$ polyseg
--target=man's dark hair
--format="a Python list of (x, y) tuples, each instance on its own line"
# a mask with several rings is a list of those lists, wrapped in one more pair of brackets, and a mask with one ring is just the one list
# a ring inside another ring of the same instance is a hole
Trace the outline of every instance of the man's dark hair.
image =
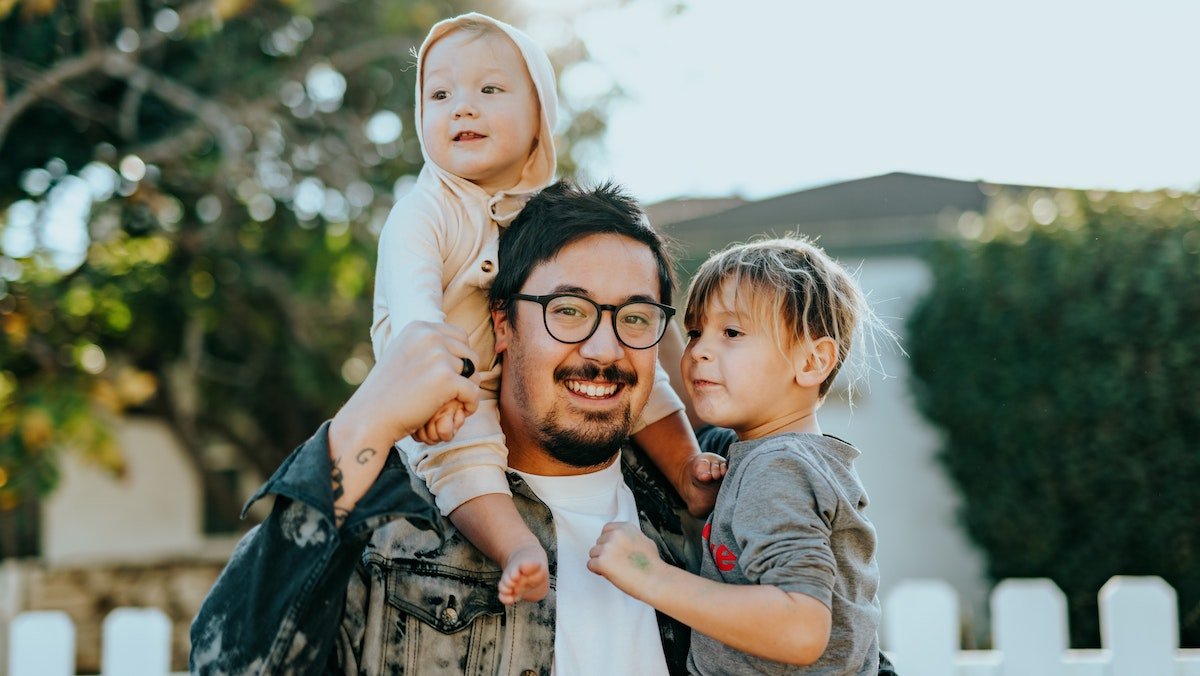
[(489, 292), (490, 307), (509, 311), (509, 323), (515, 318), (516, 305), (509, 307), (509, 298), (521, 289), (535, 267), (554, 258), (564, 247), (587, 236), (599, 234), (614, 234), (628, 237), (649, 247), (657, 263), (659, 282), (659, 302), (670, 305), (674, 279), (672, 264), (666, 239), (649, 225), (638, 202), (622, 192), (619, 186), (607, 181), (593, 190), (582, 189), (565, 180), (559, 180), (532, 197), (517, 217), (499, 236), (498, 271)]

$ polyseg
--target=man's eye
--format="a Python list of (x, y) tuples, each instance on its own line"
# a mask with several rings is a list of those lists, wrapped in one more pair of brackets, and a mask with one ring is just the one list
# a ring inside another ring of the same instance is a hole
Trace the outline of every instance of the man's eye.
[(639, 314), (629, 314), (622, 317), (622, 322), (626, 324), (641, 327), (649, 324), (649, 319), (647, 316)]

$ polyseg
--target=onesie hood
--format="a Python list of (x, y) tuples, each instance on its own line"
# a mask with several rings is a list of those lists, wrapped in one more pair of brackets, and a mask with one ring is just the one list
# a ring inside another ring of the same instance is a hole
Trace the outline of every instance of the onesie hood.
[[(506, 225), (516, 216), (532, 194), (553, 182), (556, 169), (556, 154), (553, 136), (553, 130), (557, 122), (558, 104), (554, 71), (546, 53), (527, 35), (511, 25), (482, 14), (473, 12), (440, 21), (433, 26), (417, 52), (417, 66), (415, 90), (415, 127), (425, 164), (424, 172), (432, 172), (440, 182), (464, 199), (486, 199), (491, 216), (499, 224)], [(517, 185), (494, 195), (487, 195), (481, 188), (437, 165), (429, 156), (425, 146), (421, 124), (424, 98), (422, 89), (425, 57), (429, 49), (438, 39), (469, 22), (485, 23), (495, 27), (512, 40), (523, 58), (536, 92), (540, 110), (540, 122), (536, 145), (527, 160)]]

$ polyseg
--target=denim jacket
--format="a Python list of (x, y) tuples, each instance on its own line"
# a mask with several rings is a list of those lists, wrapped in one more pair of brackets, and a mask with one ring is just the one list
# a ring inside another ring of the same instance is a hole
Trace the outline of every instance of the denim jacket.
[[(433, 498), (396, 453), (389, 453), (382, 473), (339, 530), (334, 521), (326, 424), (291, 454), (246, 506), (271, 493), (277, 497), (269, 517), (243, 537), (192, 624), (190, 669), (199, 674), (408, 674), (549, 676), (553, 664), (556, 544), (551, 512), (516, 474), (509, 474), (515, 505), (549, 554), (552, 591), (542, 602), (502, 606), (495, 596), (500, 569), (468, 542), (434, 507)], [(634, 495), (643, 532), (655, 542), (665, 561), (695, 570), (699, 554), (699, 533), (660, 475), (627, 447), (621, 457), (623, 476)], [(671, 673), (685, 674), (689, 635), (687, 627), (659, 613), (659, 629)]]

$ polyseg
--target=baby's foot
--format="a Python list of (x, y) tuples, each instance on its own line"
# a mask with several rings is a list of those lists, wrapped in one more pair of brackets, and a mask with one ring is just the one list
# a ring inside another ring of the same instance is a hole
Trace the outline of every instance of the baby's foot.
[(543, 547), (533, 545), (517, 548), (509, 556), (505, 564), (501, 579), (498, 584), (499, 600), (506, 605), (511, 605), (520, 600), (540, 602), (549, 592), (549, 577), (547, 557)]

